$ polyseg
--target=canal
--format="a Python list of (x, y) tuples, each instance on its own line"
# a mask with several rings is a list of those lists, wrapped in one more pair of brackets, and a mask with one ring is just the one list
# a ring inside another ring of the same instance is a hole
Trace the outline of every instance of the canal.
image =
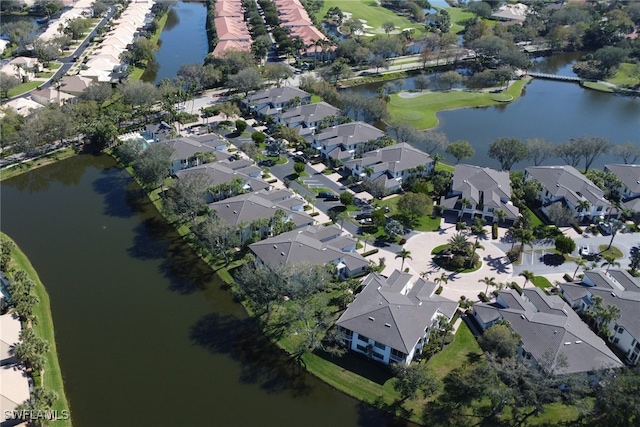
[(142, 77), (142, 81), (158, 83), (165, 78), (170, 80), (174, 78), (182, 65), (195, 63), (202, 64), (208, 52), (208, 43), (205, 29), (206, 11), (206, 6), (204, 2), (194, 2), (179, 0), (176, 5), (170, 9), (167, 21), (159, 39), (159, 48), (156, 52), (156, 62), (148, 67)]
[(0, 199), (2, 208), (2, 230), (14, 238), (31, 259), (50, 295), (61, 365), (74, 423), (76, 427), (149, 426), (295, 426), (367, 426), (388, 424), (382, 414), (334, 390), (304, 372), (263, 337), (225, 287), (153, 208), (127, 173), (108, 156), (81, 155), (27, 173), (2, 183)]

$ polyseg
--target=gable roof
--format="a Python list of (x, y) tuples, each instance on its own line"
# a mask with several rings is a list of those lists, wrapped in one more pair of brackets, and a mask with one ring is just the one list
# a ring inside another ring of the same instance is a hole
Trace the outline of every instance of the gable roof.
[(297, 212), (292, 210), (284, 204), (277, 202), (273, 202), (264, 197), (262, 192), (256, 192), (236, 196), (220, 201), (209, 204), (210, 208), (216, 211), (217, 215), (222, 218), (232, 226), (236, 226), (242, 223), (250, 223), (258, 219), (267, 219), (272, 218), (277, 210), (281, 209), (287, 214), (297, 227), (314, 223), (314, 219), (304, 212)]
[(341, 112), (339, 109), (325, 102), (301, 105), (287, 110), (280, 113), (280, 119), (287, 124), (302, 122), (308, 123), (320, 121), (327, 117), (334, 116), (340, 116)]
[(321, 132), (313, 136), (313, 140), (317, 142), (322, 143), (328, 146), (342, 144), (346, 146), (363, 143), (383, 137), (385, 133), (371, 125), (360, 121), (348, 123), (333, 126), (325, 129)]
[(499, 171), (490, 168), (464, 164), (457, 164), (454, 173), (452, 180), (450, 193), (446, 196), (442, 198), (441, 205), (453, 209), (455, 205), (462, 197), (477, 205), (481, 204), (503, 210), (509, 219), (516, 219), (519, 214), (518, 208), (509, 203), (503, 203), (502, 199), (510, 200), (510, 180), (509, 173), (505, 171)]
[(380, 149), (364, 153), (362, 158), (352, 160), (345, 162), (345, 166), (351, 169), (357, 165), (361, 168), (370, 167), (376, 172), (380, 172), (387, 171), (391, 173), (395, 173), (413, 169), (420, 165), (425, 165), (433, 161), (429, 155), (424, 152), (417, 149), (407, 143), (399, 143), (397, 144), (381, 148)]
[(229, 154), (215, 149), (220, 139), (212, 138), (200, 138), (184, 137), (172, 140), (166, 140), (158, 143), (167, 145), (174, 149), (171, 155), (171, 160), (187, 159), (193, 156), (197, 153), (206, 153), (213, 152), (216, 154), (217, 160), (221, 160), (229, 158)]
[(525, 168), (525, 171), (555, 197), (560, 197), (564, 198), (576, 207), (581, 200), (587, 200), (593, 205), (603, 205), (607, 206), (610, 204), (604, 197), (604, 192), (582, 174), (573, 167), (568, 165), (563, 165), (559, 166), (542, 166)]
[(523, 289), (522, 296), (512, 289), (499, 292), (496, 303), (482, 303), (474, 305), (474, 311), (478, 312), (484, 319), (493, 314), (496, 320), (501, 317), (510, 322), (511, 329), (520, 335), (522, 348), (533, 356), (539, 363), (551, 355), (555, 360), (559, 355), (566, 359), (568, 366), (555, 368), (554, 373), (559, 374), (583, 372), (604, 368), (623, 367), (622, 363), (605, 344), (559, 296), (547, 296), (538, 288)]
[(619, 180), (631, 191), (634, 193), (640, 193), (640, 165), (634, 164), (606, 164), (605, 169), (616, 175)]
[(395, 270), (388, 279), (376, 273), (369, 274), (363, 281), (364, 289), (348, 307), (337, 322), (338, 325), (373, 339), (376, 341), (408, 354), (412, 351), (418, 340), (425, 335), (425, 330), (432, 325), (435, 315), (442, 314), (450, 320), (458, 306), (458, 303), (435, 294), (436, 285), (421, 278), (415, 280), (412, 275)]
[(563, 283), (559, 286), (573, 301), (590, 296), (601, 296), (604, 305), (616, 305), (620, 310), (620, 317), (614, 322), (621, 326), (636, 339), (640, 340), (640, 317), (638, 313), (640, 309), (640, 279), (632, 277), (626, 270), (610, 270), (608, 272), (599, 270), (586, 271), (581, 282)]
[(82, 92), (88, 88), (93, 82), (91, 79), (77, 75), (72, 76), (64, 76), (60, 81), (60, 91), (64, 92), (68, 92), (77, 93)]
[[(250, 191), (257, 191), (270, 188), (270, 184), (259, 178), (252, 178), (240, 171), (234, 171), (220, 162), (214, 162), (181, 170), (176, 172), (177, 178), (182, 178), (190, 174), (204, 174), (211, 180), (212, 186), (219, 185), (223, 183), (230, 183), (236, 178), (241, 178), (249, 188)], [(222, 152), (216, 152), (217, 154)]]
[(302, 99), (304, 98), (311, 97), (309, 93), (298, 88), (287, 86), (271, 88), (258, 91), (248, 95), (246, 102), (253, 104), (279, 104), (289, 102), (298, 97)]
[(355, 248), (356, 242), (351, 236), (342, 236), (342, 230), (334, 224), (327, 227), (320, 225), (311, 225), (299, 230), (287, 232), (250, 245), (252, 252), (266, 264), (271, 266), (275, 266), (282, 263), (294, 263), (309, 262), (315, 265), (323, 265), (343, 259), (349, 270), (365, 267), (369, 262), (356, 252), (343, 252), (347, 241)]

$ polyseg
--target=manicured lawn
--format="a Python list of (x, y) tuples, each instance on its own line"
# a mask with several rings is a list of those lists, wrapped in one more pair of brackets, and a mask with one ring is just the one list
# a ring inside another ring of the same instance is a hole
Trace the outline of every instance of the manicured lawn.
[(320, 96), (315, 94), (312, 94), (311, 97), (311, 103), (316, 103), (324, 101), (322, 100), (324, 99)]
[(381, 27), (384, 22), (393, 22), (396, 28), (396, 32), (403, 29), (415, 28), (417, 35), (423, 31), (424, 26), (419, 23), (413, 22), (406, 18), (398, 15), (389, 9), (379, 6), (375, 0), (356, 0), (350, 1), (326, 0), (322, 9), (315, 17), (321, 22), (329, 8), (337, 6), (344, 12), (350, 13), (355, 18), (365, 21), (365, 24), (374, 28), (365, 28), (365, 34), (385, 34)]
[(622, 63), (619, 68), (617, 73), (612, 77), (605, 80), (616, 85), (620, 87), (633, 87), (640, 84), (640, 79), (633, 77), (633, 72), (636, 65), (629, 63)]
[(532, 281), (532, 282), (535, 286), (544, 290), (548, 288), (552, 287), (552, 285), (550, 281), (546, 278), (542, 276), (535, 276)]
[(36, 77), (41, 78), (48, 78), (52, 77), (54, 73), (52, 72), (39, 72), (41, 73), (36, 73)]
[[(430, 212), (429, 214), (418, 217), (413, 223), (411, 227), (413, 230), (426, 232), (438, 230), (441, 222), (441, 217), (437, 216), (433, 219)], [(388, 216), (398, 220), (403, 220), (400, 213), (397, 208), (397, 204), (402, 196), (398, 196), (382, 200), (377, 200), (374, 202), (374, 206), (385, 207), (389, 207), (389, 211)]]
[(31, 81), (29, 82), (23, 83), (15, 87), (8, 91), (8, 97), (12, 97), (32, 90), (36, 88), (40, 85), (44, 83), (43, 81)]
[(534, 228), (539, 226), (543, 226), (544, 224), (542, 221), (530, 208), (526, 207), (525, 208), (524, 210), (530, 211), (528, 212), (531, 214), (532, 224)]
[(455, 171), (455, 167), (456, 166), (450, 165), (441, 161), (436, 164), (435, 169), (436, 171), (445, 170), (453, 173)]
[(452, 25), (449, 31), (457, 34), (463, 30), (467, 21), (475, 16), (472, 12), (470, 12), (463, 8), (451, 7), (446, 9), (450, 16)]
[(288, 161), (286, 157), (271, 156), (267, 156), (266, 159), (274, 162), (277, 164), (284, 164)]
[(14, 167), (2, 170), (0, 174), (0, 181), (14, 177), (23, 173), (58, 161), (76, 155), (76, 151), (72, 148), (66, 148), (68, 149), (61, 150), (41, 158), (24, 163)]
[(62, 65), (62, 63), (58, 62), (50, 62), (48, 67), (46, 67), (52, 70), (56, 70), (59, 69)]
[(157, 44), (160, 37), (163, 29), (167, 21), (169, 14), (170, 13), (164, 13), (166, 14), (162, 15), (158, 21), (158, 24), (157, 29), (155, 33), (150, 39), (152, 41), (156, 44)]
[[(46, 362), (43, 377), (44, 387), (49, 390), (55, 391), (58, 395), (58, 399), (53, 405), (52, 409), (59, 412), (63, 410), (69, 410), (69, 406), (64, 391), (64, 384), (58, 359), (53, 322), (50, 308), (49, 297), (46, 290), (39, 277), (26, 255), (18, 248), (12, 251), (12, 258), (16, 269), (24, 270), (32, 280), (36, 283), (35, 292), (40, 301), (34, 309), (34, 313), (38, 321), (33, 327), (36, 334), (47, 341), (50, 346), (50, 352), (46, 354)], [(53, 426), (71, 426), (71, 420), (59, 420), (49, 424)], [(7, 235), (1, 233), (2, 239), (11, 240)]]
[[(440, 111), (462, 108), (488, 106), (502, 104), (503, 102), (495, 99), (497, 95), (487, 92), (475, 92), (463, 90), (454, 90), (445, 92), (431, 92), (427, 91), (420, 95), (412, 98), (403, 98), (396, 94), (392, 94), (388, 109), (393, 119), (403, 120), (408, 122), (420, 129), (428, 129), (436, 126), (439, 122), (436, 114)], [(506, 93), (516, 99), (519, 97), (526, 80), (519, 80), (510, 86)]]
[(610, 246), (612, 247), (608, 249), (608, 245), (604, 244), (606, 245), (599, 245), (599, 247), (598, 247), (600, 255), (604, 257), (606, 255), (612, 255), (616, 258), (622, 258), (625, 256), (624, 255), (620, 249), (614, 246)]
[[(475, 264), (471, 268), (467, 267), (461, 268), (455, 268), (451, 266), (448, 258), (442, 257), (434, 257), (433, 262), (442, 268), (448, 271), (459, 273), (468, 273), (476, 271), (482, 267), (482, 262), (480, 258), (479, 252), (482, 249), (476, 251), (475, 258), (474, 257)], [(432, 255), (437, 255), (444, 251), (449, 245), (445, 244), (435, 247), (431, 252)], [(469, 264), (465, 261), (465, 267)]]
[(439, 379), (443, 379), (450, 371), (466, 363), (470, 354), (477, 354), (481, 356), (482, 352), (475, 338), (464, 321), (463, 321), (457, 331), (455, 337), (454, 341), (450, 344), (441, 352), (432, 357), (426, 364), (430, 369)]
[(600, 91), (603, 92), (614, 92), (614, 89), (602, 83), (586, 81), (582, 83), (584, 87), (594, 90)]
[(145, 70), (146, 69), (135, 67), (131, 67), (131, 72), (128, 77), (129, 80), (134, 81), (139, 80), (144, 72)]

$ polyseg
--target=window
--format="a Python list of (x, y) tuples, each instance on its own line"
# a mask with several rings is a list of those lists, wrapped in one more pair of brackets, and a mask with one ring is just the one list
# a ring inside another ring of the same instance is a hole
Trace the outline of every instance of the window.
[(372, 352), (373, 357), (380, 359), (383, 359), (384, 357), (384, 356), (374, 351), (375, 352)]
[(362, 341), (368, 343), (369, 342), (369, 338), (363, 335), (359, 334), (358, 338)]
[(386, 349), (386, 345), (383, 344), (376, 341), (374, 344), (375, 347), (383, 350)]
[(615, 338), (613, 341), (614, 345), (615, 344), (619, 343), (619, 338)]
[(619, 327), (616, 329), (617, 333), (622, 333), (624, 332), (624, 328), (623, 327)]
[(406, 354), (402, 352), (392, 348), (391, 351), (391, 355), (397, 358), (401, 359), (405, 359), (406, 355)]

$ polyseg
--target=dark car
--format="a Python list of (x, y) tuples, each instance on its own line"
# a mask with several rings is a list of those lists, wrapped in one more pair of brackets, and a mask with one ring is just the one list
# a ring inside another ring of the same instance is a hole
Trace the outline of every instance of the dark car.
[(372, 214), (369, 212), (365, 212), (358, 214), (355, 218), (356, 220), (360, 220), (368, 218), (372, 218)]
[(339, 198), (336, 194), (329, 192), (320, 192), (318, 195), (318, 197), (325, 198), (326, 200), (330, 200), (335, 201), (339, 200)]

